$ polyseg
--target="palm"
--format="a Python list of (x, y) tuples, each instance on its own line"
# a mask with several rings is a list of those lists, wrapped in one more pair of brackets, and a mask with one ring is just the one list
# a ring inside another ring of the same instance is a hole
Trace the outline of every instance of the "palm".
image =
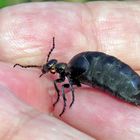
[[(126, 103), (109, 96), (101, 91), (92, 88), (84, 87), (75, 89), (75, 93), (76, 99), (73, 106), (69, 110), (68, 105), (64, 115), (60, 118), (58, 116), (62, 109), (63, 104), (62, 99), (56, 106), (54, 111), (52, 105), (56, 98), (50, 94), (55, 92), (52, 81), (57, 78), (57, 75), (53, 77), (49, 74), (39, 78), (41, 71), (32, 69), (28, 70), (17, 67), (14, 70), (12, 67), (16, 62), (24, 65), (29, 64), (41, 65), (45, 60), (45, 58), (51, 48), (52, 36), (56, 36), (56, 47), (51, 56), (51, 57), (63, 62), (68, 62), (70, 58), (79, 52), (91, 50), (102, 51), (114, 55), (133, 67), (135, 70), (139, 70), (140, 62), (139, 48), (139, 18), (140, 12), (133, 9), (135, 8), (140, 9), (138, 3), (117, 3), (101, 3), (74, 4), (62, 3), (45, 3), (21, 5), (1, 10), (0, 15), (1, 24), (0, 31), (1, 61), (0, 77), (1, 83), (0, 101), (1, 115), (1, 131), (0, 135), (4, 140), (8, 137), (7, 133), (16, 139), (28, 139), (29, 136), (35, 140), (35, 138), (39, 139), (64, 139), (68, 140), (72, 139), (89, 140), (94, 138), (104, 140), (139, 139), (140, 135), (139, 126), (140, 128), (140, 112), (138, 107)], [(33, 107), (32, 108), (24, 104), (12, 95), (18, 96), (22, 100)], [(67, 93), (67, 104), (69, 104), (71, 99), (71, 94)], [(49, 112), (52, 112), (58, 119), (51, 117)], [(73, 126), (71, 127), (59, 120), (60, 119)], [(8, 62), (13, 64), (5, 64)], [(16, 130), (17, 134), (14, 133)]]

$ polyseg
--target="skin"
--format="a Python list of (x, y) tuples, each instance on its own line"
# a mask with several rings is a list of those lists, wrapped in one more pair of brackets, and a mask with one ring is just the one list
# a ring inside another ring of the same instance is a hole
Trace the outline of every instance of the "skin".
[(55, 36), (56, 47), (50, 57), (66, 63), (76, 54), (83, 51), (101, 51), (109, 54), (115, 56), (131, 66), (135, 70), (139, 73), (140, 67), (140, 23), (140, 2), (94, 2), (82, 4), (68, 3), (55, 3), (36, 3), (24, 4), (5, 8), (0, 10), (0, 61), (0, 125), (0, 139), (5, 140), (11, 139), (14, 140), (28, 140), (29, 138), (35, 140), (60, 140), (58, 139), (73, 140), (79, 139), (82, 140), (91, 140), (95, 139), (100, 140), (140, 140), (140, 108), (113, 97), (101, 90), (88, 87), (75, 88), (75, 94), (76, 98), (73, 106), (69, 109), (69, 104), (71, 100), (71, 94), (67, 92), (67, 107), (66, 111), (61, 118), (57, 115), (61, 112), (63, 105), (62, 97), (54, 109), (52, 105), (56, 98), (52, 80), (57, 79), (57, 75), (47, 74), (40, 78), (39, 77), (41, 72), (40, 69), (23, 69), (19, 67), (13, 68), (13, 64), (18, 63), (24, 65), (31, 64), (42, 65), (45, 61), (52, 44), (52, 37)]

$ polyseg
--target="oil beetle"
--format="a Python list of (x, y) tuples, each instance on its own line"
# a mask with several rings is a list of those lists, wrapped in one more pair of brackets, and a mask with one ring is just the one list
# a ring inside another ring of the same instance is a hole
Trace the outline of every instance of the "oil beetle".
[(57, 94), (57, 98), (53, 105), (54, 106), (56, 105), (59, 100), (60, 96), (60, 92), (58, 88), (57, 84), (60, 83), (64, 82), (67, 77), (68, 83), (62, 84), (62, 95), (64, 103), (63, 109), (61, 113), (58, 115), (60, 116), (65, 112), (66, 104), (66, 99), (64, 89), (66, 88), (70, 88), (72, 95), (72, 100), (70, 104), (70, 108), (73, 104), (75, 99), (74, 92), (74, 88), (73, 86), (75, 85), (79, 87), (83, 84), (88, 85), (92, 87), (99, 87), (109, 91), (111, 94), (133, 104), (138, 105), (140, 104), (140, 76), (130, 67), (129, 66), (118, 59), (114, 57), (101, 52), (90, 51), (88, 52), (83, 52), (76, 55), (70, 60), (68, 64), (64, 63), (60, 63), (55, 59), (53, 59), (49, 60), (50, 56), (50, 55), (55, 47), (55, 39), (53, 36), (53, 46), (50, 51), (47, 58), (47, 61), (43, 66), (31, 65), (24, 66), (19, 64), (15, 64), (14, 67), (18, 65), (22, 67), (23, 68), (29, 68), (33, 67), (37, 68), (41, 68), (42, 72), (41, 76), (49, 72), (53, 74), (57, 73), (59, 74), (59, 78), (55, 80), (54, 81), (54, 86)]

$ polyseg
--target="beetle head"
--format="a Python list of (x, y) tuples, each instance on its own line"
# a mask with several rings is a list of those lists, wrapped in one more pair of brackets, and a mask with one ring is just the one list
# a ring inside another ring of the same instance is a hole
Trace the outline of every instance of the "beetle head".
[(53, 74), (57, 73), (56, 72), (56, 67), (55, 67), (57, 63), (57, 60), (56, 59), (52, 59), (50, 60), (45, 64), (42, 66), (42, 75), (41, 73), (40, 77), (44, 74), (50, 72)]

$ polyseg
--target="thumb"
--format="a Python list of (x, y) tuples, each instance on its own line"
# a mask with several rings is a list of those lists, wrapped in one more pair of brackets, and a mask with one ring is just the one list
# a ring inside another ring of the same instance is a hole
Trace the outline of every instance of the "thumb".
[[(40, 113), (36, 111), (32, 108), (26, 105), (16, 98), (14, 96), (11, 91), (7, 89), (8, 88), (0, 84), (0, 125), (0, 139), (5, 140), (9, 139), (16, 140), (25, 140), (30, 138), (35, 140), (42, 139), (54, 139), (52, 140), (58, 139), (56, 140), (62, 139), (69, 140), (74, 139), (78, 139), (80, 135), (84, 139), (89, 140), (94, 139), (74, 129), (60, 121), (54, 118)], [(60, 135), (56, 135), (57, 132)]]

